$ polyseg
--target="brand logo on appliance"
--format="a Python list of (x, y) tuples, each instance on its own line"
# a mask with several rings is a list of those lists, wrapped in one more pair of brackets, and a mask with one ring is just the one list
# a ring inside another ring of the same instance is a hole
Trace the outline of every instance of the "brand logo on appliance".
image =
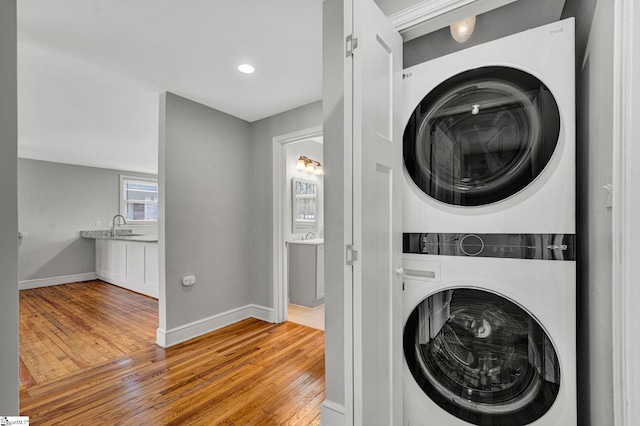
[(549, 245), (546, 247), (547, 249), (556, 250), (560, 249), (561, 250), (567, 250), (568, 246), (564, 244), (560, 245)]
[(403, 79), (408, 78), (412, 76), (412, 73), (410, 72), (408, 73), (403, 73), (402, 77)]

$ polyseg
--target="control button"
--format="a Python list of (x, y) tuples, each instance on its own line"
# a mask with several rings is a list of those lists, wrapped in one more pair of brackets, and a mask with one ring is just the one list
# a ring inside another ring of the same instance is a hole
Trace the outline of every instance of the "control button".
[(481, 253), (484, 248), (484, 242), (479, 236), (472, 234), (468, 234), (463, 237), (460, 241), (460, 247), (463, 253), (469, 256), (475, 256)]

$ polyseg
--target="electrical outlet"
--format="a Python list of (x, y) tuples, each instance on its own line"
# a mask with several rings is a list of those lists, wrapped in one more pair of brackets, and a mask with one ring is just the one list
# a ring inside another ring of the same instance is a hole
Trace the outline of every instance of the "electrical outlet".
[(182, 282), (183, 285), (186, 286), (190, 286), (194, 285), (196, 281), (196, 277), (192, 275), (188, 276), (183, 277)]
[(100, 220), (96, 220), (95, 222), (95, 226), (98, 228), (101, 227), (101, 222)]

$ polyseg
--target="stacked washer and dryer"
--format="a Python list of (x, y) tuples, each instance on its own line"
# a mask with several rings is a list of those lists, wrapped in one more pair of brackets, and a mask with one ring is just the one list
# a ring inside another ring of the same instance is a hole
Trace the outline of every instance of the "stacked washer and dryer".
[(406, 176), (404, 194), (404, 294), (403, 298), (404, 392), (404, 424), (413, 426), (509, 425), (577, 425), (576, 397), (575, 132), (574, 45), (574, 20), (567, 19), (457, 52), (404, 70), (404, 156)]

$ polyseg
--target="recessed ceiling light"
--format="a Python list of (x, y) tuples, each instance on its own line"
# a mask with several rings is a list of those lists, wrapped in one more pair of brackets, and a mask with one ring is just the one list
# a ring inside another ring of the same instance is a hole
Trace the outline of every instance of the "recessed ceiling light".
[(254, 67), (248, 64), (242, 64), (237, 67), (239, 71), (246, 74), (250, 74), (254, 72), (255, 71)]

